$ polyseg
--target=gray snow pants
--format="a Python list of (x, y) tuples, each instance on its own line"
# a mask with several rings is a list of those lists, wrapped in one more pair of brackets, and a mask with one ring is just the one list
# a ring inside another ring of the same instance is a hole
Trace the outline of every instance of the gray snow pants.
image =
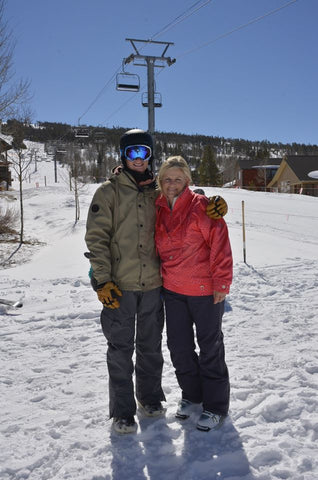
[[(120, 307), (116, 309), (103, 308), (101, 315), (101, 323), (103, 332), (107, 340), (108, 347), (107, 352), (107, 363), (109, 375), (109, 411), (110, 417), (126, 417), (133, 416), (136, 412), (136, 405), (134, 392), (133, 375), (135, 369), (136, 397), (141, 404), (155, 404), (165, 399), (161, 384), (163, 361), (161, 346), (164, 321), (163, 303), (161, 297), (161, 287), (147, 292), (131, 291), (122, 291), (123, 295), (120, 299)], [(133, 356), (136, 351), (135, 368), (133, 363)]]

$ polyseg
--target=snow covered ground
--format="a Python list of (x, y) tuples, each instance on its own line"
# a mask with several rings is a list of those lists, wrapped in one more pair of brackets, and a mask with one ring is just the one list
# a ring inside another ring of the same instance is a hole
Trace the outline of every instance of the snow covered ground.
[[(317, 332), (318, 288), (318, 198), (292, 195), (261, 193), (230, 189), (205, 189), (208, 196), (219, 192), (229, 203), (228, 223), (235, 262), (234, 283), (227, 299), (223, 327), (232, 390), (230, 414), (220, 431), (206, 433), (195, 430), (198, 411), (186, 421), (176, 421), (174, 414), (180, 395), (164, 337), (163, 347), (165, 360), (163, 385), (167, 399), (166, 417), (153, 420), (138, 415), (137, 435), (119, 436), (113, 433), (108, 417), (107, 374), (105, 359), (106, 343), (99, 324), (100, 305), (89, 284), (87, 260), (83, 257), (86, 212), (96, 185), (89, 185), (81, 196), (81, 218), (76, 227), (73, 197), (62, 177), (63, 169), (59, 167), (59, 182), (55, 185), (53, 163), (43, 161), (25, 186), (25, 229), (27, 237), (36, 239), (46, 244), (23, 247), (15, 254), (16, 264), (0, 269), (0, 298), (23, 299), (24, 308), (14, 310), (0, 307), (1, 324), (0, 390), (1, 408), (0, 475), (1, 480), (49, 480), (53, 479), (90, 480), (208, 480), (212, 479), (235, 480), (269, 479), (318, 480), (318, 401), (317, 396), (318, 374)], [(245, 202), (247, 265), (243, 263), (241, 200)], [(9, 196), (0, 193), (0, 206), (16, 204), (17, 192), (13, 190)], [(1, 253), (2, 261), (9, 256), (14, 246), (9, 244)]]

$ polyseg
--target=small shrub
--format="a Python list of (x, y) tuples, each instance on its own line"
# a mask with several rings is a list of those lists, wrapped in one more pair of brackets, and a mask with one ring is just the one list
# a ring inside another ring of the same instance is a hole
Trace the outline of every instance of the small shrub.
[(9, 208), (8, 208), (4, 211), (1, 207), (0, 209), (0, 235), (7, 234), (17, 234), (17, 232), (15, 229), (16, 226), (18, 221), (18, 215), (13, 209)]

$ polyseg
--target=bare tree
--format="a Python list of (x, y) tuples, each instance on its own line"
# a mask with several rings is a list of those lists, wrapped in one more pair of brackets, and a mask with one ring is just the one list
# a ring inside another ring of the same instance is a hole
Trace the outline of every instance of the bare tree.
[(23, 122), (15, 121), (11, 128), (12, 129), (11, 133), (13, 137), (12, 143), (13, 149), (13, 153), (10, 152), (10, 162), (13, 168), (17, 175), (19, 184), (20, 210), (20, 245), (24, 244), (24, 219), (23, 196), (23, 180), (25, 180), (27, 176), (29, 167), (32, 160), (32, 156), (28, 155), (27, 148), (24, 143), (23, 134)]
[(65, 175), (61, 175), (64, 182), (68, 182), (70, 190), (74, 194), (75, 216), (75, 225), (80, 218), (80, 196), (81, 192), (85, 189), (85, 184), (84, 180), (85, 176), (85, 163), (82, 158), (81, 151), (73, 146), (70, 146), (67, 150), (64, 157), (64, 162), (67, 167), (68, 177), (67, 179)]
[(70, 167), (70, 181), (71, 189), (72, 189), (74, 193), (75, 211), (75, 224), (80, 218), (80, 213), (79, 192), (80, 183), (79, 180), (79, 171), (80, 157), (78, 152), (75, 152)]
[(15, 116), (17, 111), (21, 105), (27, 103), (30, 99), (29, 91), (30, 87), (30, 82), (25, 80), (20, 80), (14, 82), (13, 58), (15, 43), (12, 37), (12, 33), (9, 29), (4, 17), (4, 13), (6, 2), (6, 0), (0, 0), (0, 118), (6, 118)]

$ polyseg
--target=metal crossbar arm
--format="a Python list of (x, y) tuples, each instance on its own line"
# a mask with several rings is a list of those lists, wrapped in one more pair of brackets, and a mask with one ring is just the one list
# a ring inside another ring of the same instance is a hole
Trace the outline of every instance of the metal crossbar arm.
[(164, 57), (165, 54), (170, 45), (174, 45), (174, 43), (172, 42), (158, 41), (148, 40), (134, 39), (126, 38), (126, 41), (130, 41), (137, 55), (141, 55), (140, 54), (135, 44), (135, 42), (152, 44), (161, 45), (165, 45), (165, 47), (162, 54), (161, 53), (161, 57)]

